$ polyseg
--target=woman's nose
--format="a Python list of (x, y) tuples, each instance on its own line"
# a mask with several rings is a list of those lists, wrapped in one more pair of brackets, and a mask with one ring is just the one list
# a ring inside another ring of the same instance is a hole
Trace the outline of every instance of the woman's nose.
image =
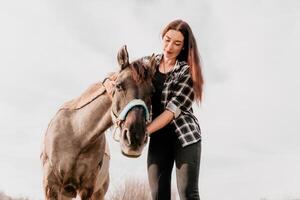
[(171, 50), (172, 50), (173, 45), (170, 43), (169, 42), (166, 46), (166, 50), (170, 51)]

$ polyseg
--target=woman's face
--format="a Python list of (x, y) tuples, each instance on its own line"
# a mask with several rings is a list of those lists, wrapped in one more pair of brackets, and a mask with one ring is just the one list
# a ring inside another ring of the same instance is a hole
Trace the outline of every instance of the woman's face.
[(163, 53), (165, 58), (170, 59), (176, 59), (183, 47), (184, 41), (184, 37), (180, 31), (169, 29), (163, 37)]

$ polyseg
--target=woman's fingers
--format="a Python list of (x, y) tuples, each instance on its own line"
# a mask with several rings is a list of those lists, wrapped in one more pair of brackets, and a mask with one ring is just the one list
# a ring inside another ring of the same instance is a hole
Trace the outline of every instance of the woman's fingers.
[(111, 97), (112, 97), (113, 89), (115, 85), (115, 81), (110, 81), (112, 80), (107, 79), (103, 84), (107, 92), (110, 96)]

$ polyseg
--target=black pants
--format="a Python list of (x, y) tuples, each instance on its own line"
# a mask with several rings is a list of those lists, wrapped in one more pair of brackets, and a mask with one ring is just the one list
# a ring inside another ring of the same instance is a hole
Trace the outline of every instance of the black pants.
[(181, 200), (200, 200), (198, 188), (199, 173), (201, 150), (201, 141), (184, 147), (182, 147), (172, 127), (168, 126), (151, 135), (148, 153), (148, 176), (152, 197), (153, 200), (171, 200), (171, 176), (174, 163), (175, 161), (176, 168), (177, 188)]

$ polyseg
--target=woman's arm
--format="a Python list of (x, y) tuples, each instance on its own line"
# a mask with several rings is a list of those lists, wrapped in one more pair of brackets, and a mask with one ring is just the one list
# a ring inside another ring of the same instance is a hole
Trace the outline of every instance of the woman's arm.
[(174, 113), (168, 110), (166, 110), (163, 112), (157, 117), (149, 124), (147, 126), (147, 131), (150, 136), (153, 132), (155, 132), (160, 129), (164, 127), (171, 122), (174, 117)]
[(115, 72), (113, 72), (109, 74), (108, 77), (105, 78), (102, 82), (102, 83), (105, 88), (107, 92), (111, 99), (112, 97), (113, 89), (115, 85), (115, 81), (117, 77), (117, 73)]
[(175, 118), (176, 118), (180, 115), (182, 110), (187, 110), (191, 109), (194, 97), (193, 88), (193, 84), (191, 76), (189, 71), (189, 67), (185, 67), (175, 86), (174, 92), (174, 96), (170, 99), (166, 106), (165, 111), (162, 113), (156, 118), (147, 126), (147, 130), (149, 135), (154, 132), (164, 127), (168, 124)]

